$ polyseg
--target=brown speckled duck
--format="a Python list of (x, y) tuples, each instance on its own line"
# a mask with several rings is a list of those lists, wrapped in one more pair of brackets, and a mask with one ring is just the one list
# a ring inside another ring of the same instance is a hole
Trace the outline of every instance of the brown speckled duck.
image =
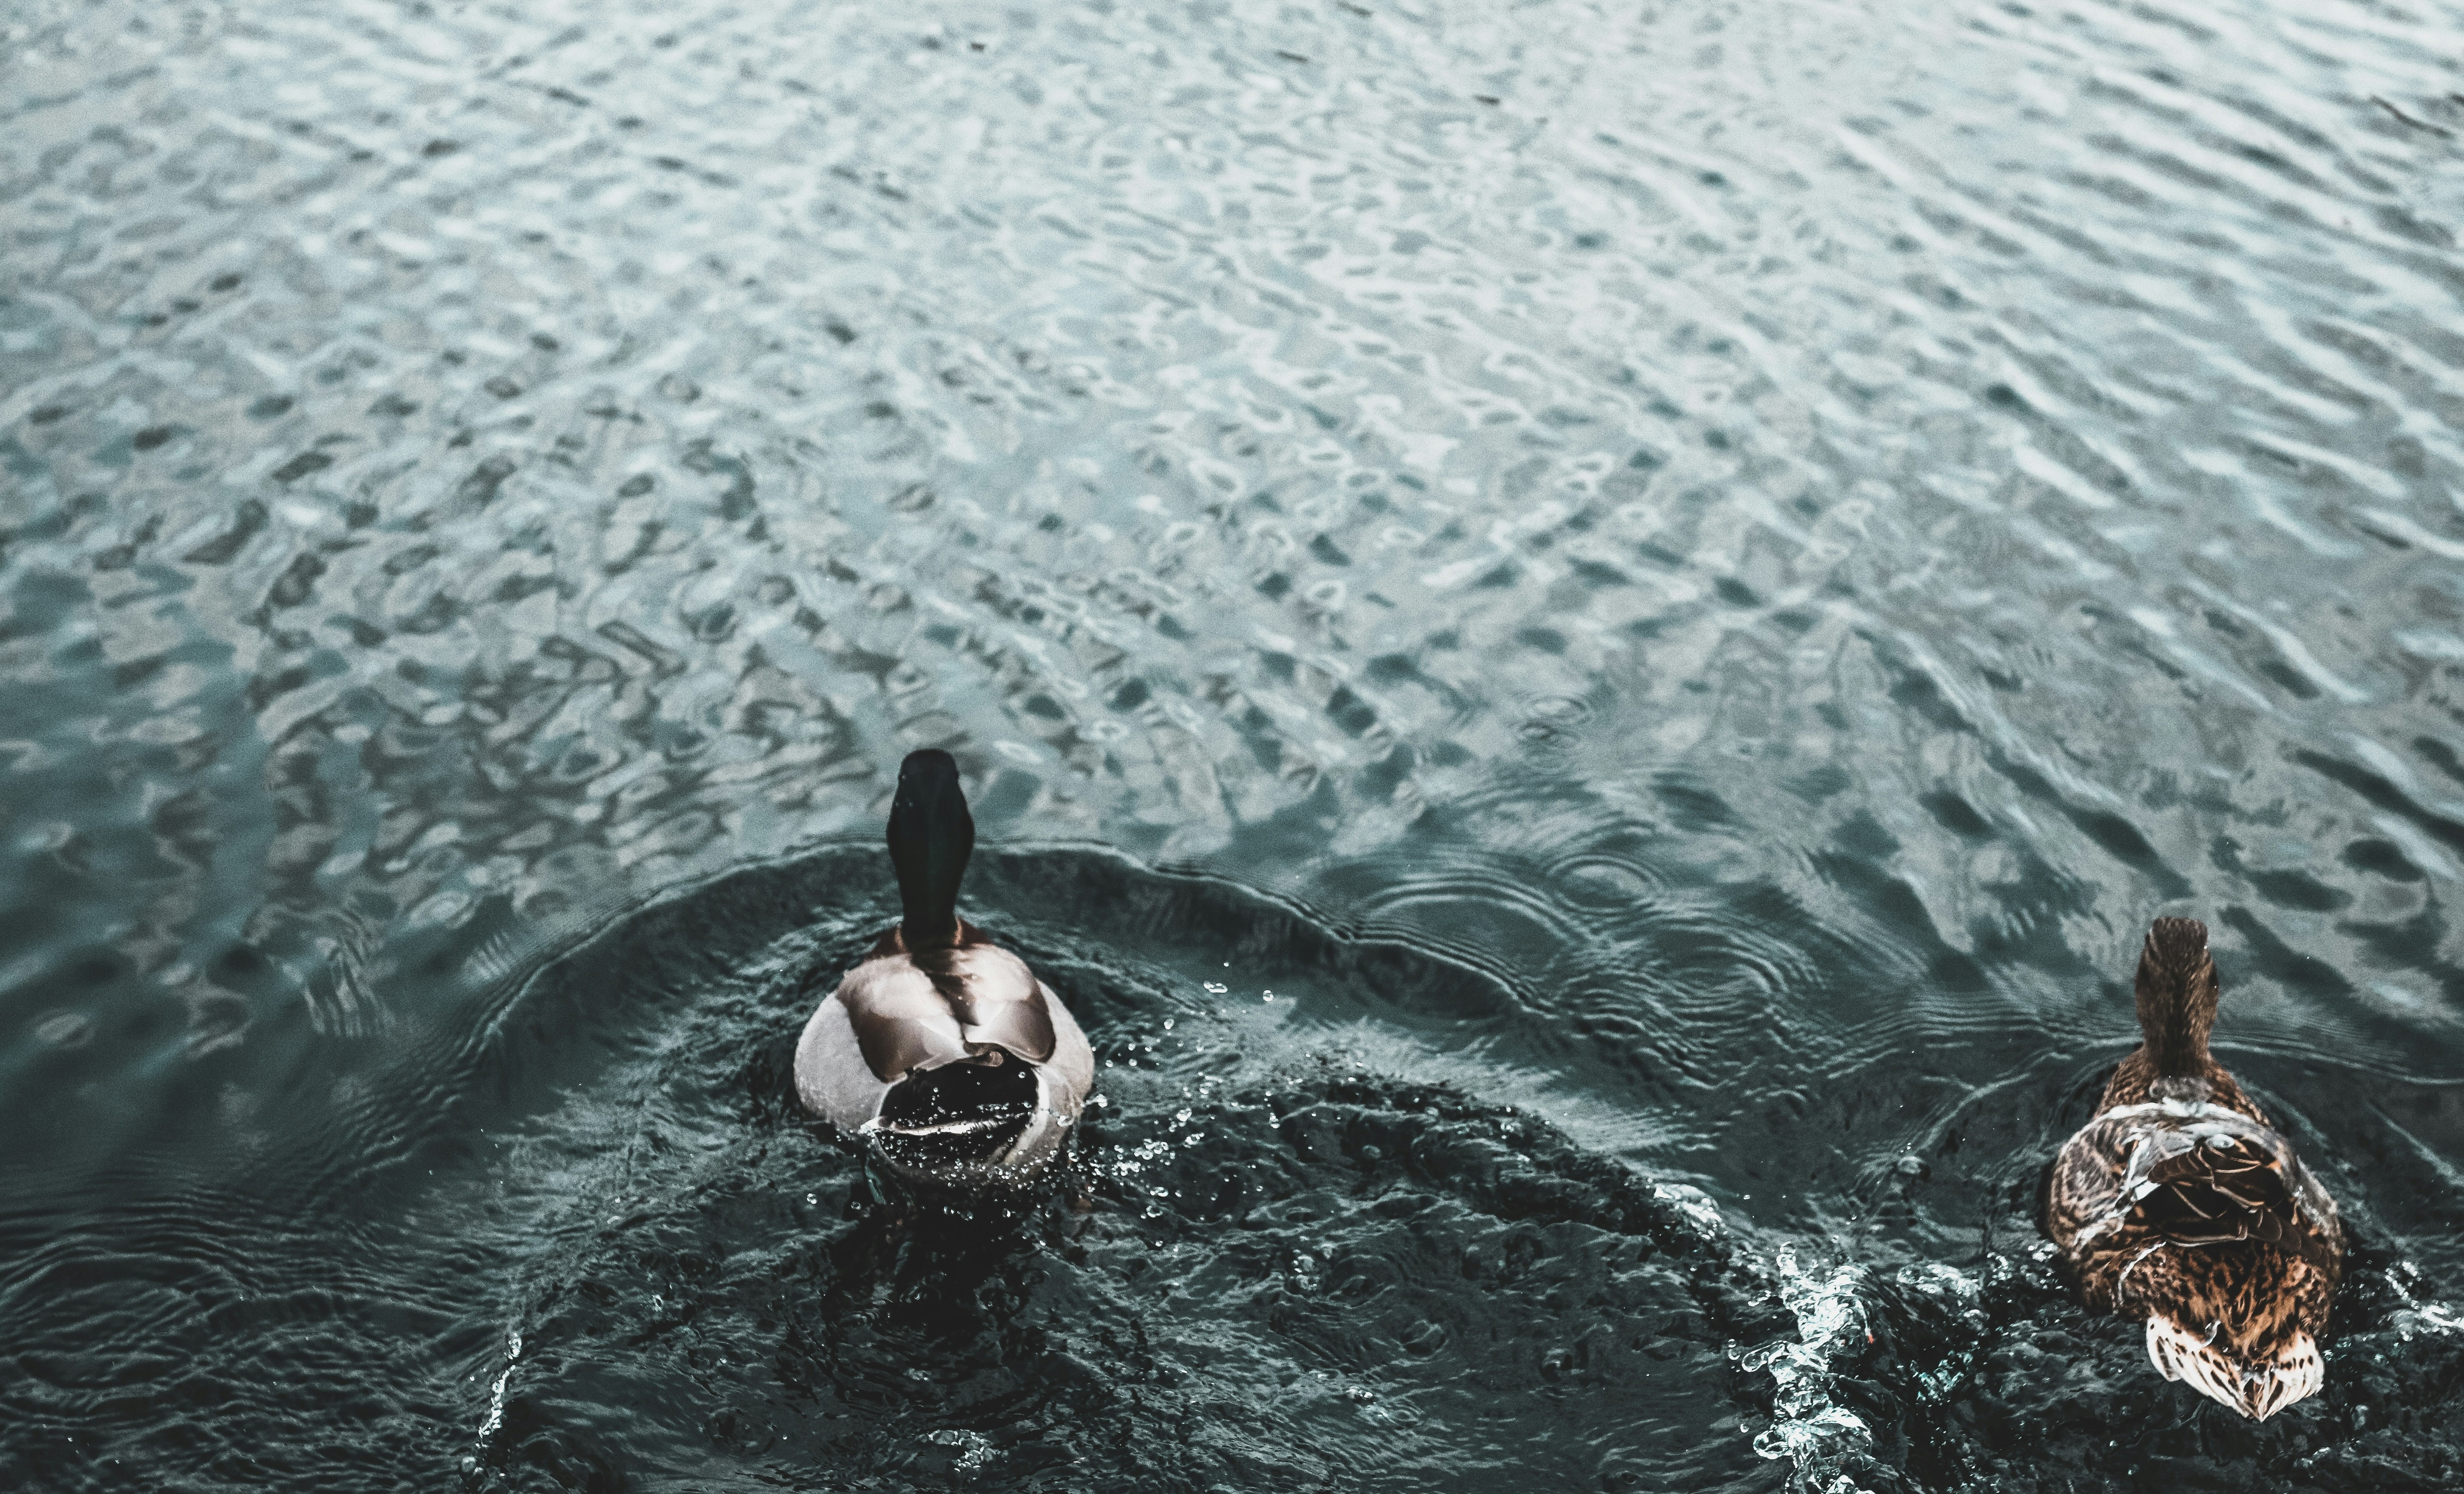
[(2155, 921), (2145, 942), (2136, 975), (2136, 1005), (2145, 1042), (2120, 1064), (2101, 1096), (2096, 1116), (2067, 1142), (2051, 1168), (2044, 1226), (2058, 1249), (2057, 1266), (2091, 1308), (2145, 1316), (2147, 1354), (2162, 1374), (2258, 1420), (2319, 1391), (2324, 1374), (2319, 1343), (2342, 1272), (2343, 1241), (2337, 1205), (2208, 1048), (2220, 991), (2203, 923), (2183, 917)]

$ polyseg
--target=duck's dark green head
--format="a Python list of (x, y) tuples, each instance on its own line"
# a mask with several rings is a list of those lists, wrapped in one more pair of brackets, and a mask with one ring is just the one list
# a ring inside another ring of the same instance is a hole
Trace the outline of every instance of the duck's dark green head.
[(899, 885), (903, 908), (902, 938), (910, 949), (938, 948), (951, 944), (957, 936), (956, 898), (974, 844), (974, 828), (954, 758), (945, 751), (927, 749), (910, 754), (902, 764), (888, 828), (888, 845)]

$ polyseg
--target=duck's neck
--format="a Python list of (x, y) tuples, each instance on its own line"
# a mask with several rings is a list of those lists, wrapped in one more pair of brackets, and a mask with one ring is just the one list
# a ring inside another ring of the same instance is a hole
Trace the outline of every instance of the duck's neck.
[(912, 783), (903, 778), (889, 824), (888, 844), (899, 886), (902, 907), (901, 937), (910, 950), (949, 947), (957, 938), (960, 926), (956, 913), (956, 900), (973, 846), (974, 834), (971, 817), (954, 777), (939, 782)]
[(952, 933), (938, 940), (911, 938), (904, 923), (892, 927), (876, 945), (874, 955), (904, 955), (929, 963), (934, 956), (962, 948), (976, 938), (975, 931), (961, 919), (954, 918)]
[(2215, 1066), (2209, 1051), (2209, 1039), (2215, 1020), (2219, 995), (2216, 972), (2207, 949), (2206, 926), (2190, 919), (2167, 918), (2156, 920), (2144, 950), (2135, 979), (2135, 1004), (2150, 1066), (2159, 1077), (2201, 1077)]

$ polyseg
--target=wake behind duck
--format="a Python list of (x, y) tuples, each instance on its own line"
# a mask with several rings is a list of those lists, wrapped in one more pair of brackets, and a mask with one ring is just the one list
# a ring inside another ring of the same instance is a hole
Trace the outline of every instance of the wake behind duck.
[(2147, 1353), (2159, 1372), (2248, 1417), (2261, 1419), (2319, 1391), (2324, 1378), (2320, 1345), (2343, 1267), (2343, 1241), (2337, 1205), (2208, 1048), (2220, 994), (2204, 924), (2190, 918), (2157, 919), (2137, 966), (2136, 1005), (2145, 1042), (2115, 1069), (2092, 1120), (2062, 1147), (2050, 1175), (2044, 1223), (2059, 1251), (2056, 1264), (2092, 1308), (2145, 1316)]

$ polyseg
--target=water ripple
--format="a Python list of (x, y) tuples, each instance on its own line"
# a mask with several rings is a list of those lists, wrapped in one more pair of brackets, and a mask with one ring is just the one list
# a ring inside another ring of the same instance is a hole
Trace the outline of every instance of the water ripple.
[[(1985, 1203), (2130, 1029), (2123, 976), (2148, 916), (2194, 912), (2216, 931), (2231, 1059), (2362, 1161), (2337, 1188), (2373, 1233), (2361, 1343), (2428, 1374), (2454, 1277), (2451, 1125), (2464, 938), (2444, 915), (2464, 854), (2456, 671), (2464, 654), (2458, 142), (2448, 17), (2377, 4), (1599, 6), (957, 5), (926, 17), (754, 2), (727, 9), (142, 8), (33, 0), (0, 24), (0, 1111), (30, 1239), (101, 1197), (349, 1199), (424, 1156), (462, 1086), (535, 1018), (513, 996), (539, 961), (678, 890), (877, 826), (897, 756), (932, 744), (958, 756), (988, 844), (1097, 842), (1204, 884), (1262, 889), (1207, 976), (1268, 1011), (1250, 953), (1279, 948), (1321, 983), (1281, 1010), (1386, 1098), (1441, 1079), (1704, 1198), (1752, 1250), (1844, 1233), (1863, 1291), (1918, 1302), (1926, 1261), (1985, 1284), (1984, 1425), (2100, 1352), (2013, 1245), (1975, 1245)], [(480, 1425), (508, 1339), (500, 1305), (352, 1341), (448, 1411), (382, 1447)], [(1324, 1418), (1388, 1417), (1432, 1485), (1448, 1413), (1333, 1371), (1290, 1419), (1262, 1397), (1220, 1482), (1287, 1484), (1359, 1469), (1261, 1453)], [(995, 858), (979, 874), (1020, 938), (1097, 984), (1183, 903), (1139, 900), (1107, 923)], [(895, 1481), (1038, 1476), (992, 1414), (901, 1422), (846, 1455)], [(1949, 1420), (1870, 1403), (1873, 1457), (1925, 1487), (2013, 1478)], [(2348, 1439), (2211, 1453), (2325, 1488), (2384, 1458), (2435, 1482), (2447, 1457), (2343, 1421)], [(493, 1439), (572, 1474), (588, 1459), (536, 1417), (559, 1373), (530, 1336)], [(1112, 1010), (1115, 1061), (1153, 1059), (1209, 1005), (1195, 976)], [(248, 1255), (202, 1201), (131, 1226), (203, 1262)], [(568, 1013), (586, 1053), (630, 1053), (665, 1030), (659, 1007)], [(443, 1289), (354, 1265), (302, 1319)], [(1742, 1431), (1693, 1468), (1699, 1487), (1762, 1476)], [(165, 1290), (124, 1340), (194, 1347)], [(1969, 1183), (1943, 1158), (1980, 1124), (1999, 1136)], [(214, 1478), (269, 1485), (231, 1428)], [(1567, 1478), (1660, 1479), (1609, 1448)], [(372, 1224), (340, 1205), (282, 1250)], [(858, 1352), (847, 1403), (889, 1394)], [(1710, 1400), (1666, 1413), (1704, 1446)], [(746, 976), (670, 950), (693, 982)]]

